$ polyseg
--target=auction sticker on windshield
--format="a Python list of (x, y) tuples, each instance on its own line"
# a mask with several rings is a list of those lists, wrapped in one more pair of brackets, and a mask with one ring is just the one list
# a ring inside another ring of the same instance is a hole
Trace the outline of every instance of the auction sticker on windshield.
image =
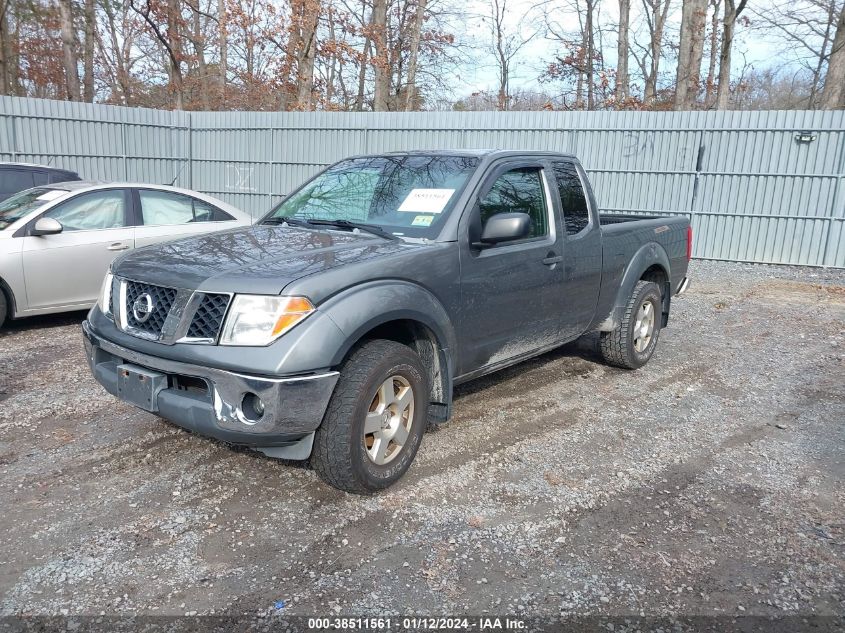
[(398, 209), (401, 212), (428, 213), (441, 213), (455, 191), (454, 189), (412, 189)]
[(431, 225), (434, 218), (434, 215), (416, 215), (412, 222), (412, 226), (421, 226), (426, 227)]

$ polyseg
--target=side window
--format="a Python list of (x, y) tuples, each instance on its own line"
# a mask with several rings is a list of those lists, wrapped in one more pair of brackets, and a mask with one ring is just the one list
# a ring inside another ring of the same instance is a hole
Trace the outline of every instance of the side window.
[(498, 177), (489, 191), (480, 202), (480, 211), (482, 227), (491, 216), (501, 213), (521, 212), (526, 213), (531, 217), (532, 225), (529, 239), (548, 235), (548, 215), (541, 172), (540, 168), (531, 167), (516, 169), (504, 173)]
[(42, 217), (54, 218), (62, 224), (64, 231), (93, 230), (116, 228), (125, 226), (125, 196), (123, 190), (104, 190), (79, 195), (47, 211)]
[(139, 190), (142, 216), (144, 225), (167, 225), (184, 224), (194, 221), (193, 206), (190, 198), (169, 192), (152, 190)]
[(30, 188), (34, 186), (34, 182), (32, 172), (28, 170), (16, 169), (5, 169), (0, 171), (0, 193), (7, 194), (16, 193)]
[(35, 186), (45, 185), (48, 184), (48, 180), (49, 180), (47, 172), (33, 172), (33, 181)]
[(187, 196), (166, 191), (140, 189), (139, 193), (143, 221), (143, 225), (170, 225), (227, 220), (234, 219), (227, 214), (213, 206), (200, 200)]
[(590, 220), (588, 207), (584, 191), (575, 165), (570, 162), (554, 163), (554, 172), (556, 177), (567, 235), (575, 235), (588, 226)]
[(193, 200), (194, 217), (196, 222), (225, 221), (235, 220), (231, 215), (210, 204), (195, 198)]

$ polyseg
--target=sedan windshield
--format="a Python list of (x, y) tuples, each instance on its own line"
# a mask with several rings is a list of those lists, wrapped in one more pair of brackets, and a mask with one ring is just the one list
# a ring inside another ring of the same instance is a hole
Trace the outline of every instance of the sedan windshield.
[(41, 187), (26, 190), (18, 193), (8, 198), (0, 203), (0, 230), (4, 230), (28, 214), (60, 196), (65, 194), (67, 191)]
[(386, 156), (350, 159), (332, 166), (286, 199), (264, 219), (264, 223), (278, 223), (285, 220), (307, 226), (310, 220), (317, 226), (333, 225), (347, 229), (356, 228), (376, 227), (393, 235), (416, 237), (431, 237), (437, 233), (444, 218), (452, 208), (468, 178), (480, 163), (477, 157), (408, 155), (402, 156)]

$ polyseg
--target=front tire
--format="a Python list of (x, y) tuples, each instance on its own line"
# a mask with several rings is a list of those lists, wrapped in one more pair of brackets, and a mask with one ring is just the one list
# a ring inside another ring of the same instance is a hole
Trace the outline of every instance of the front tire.
[(407, 346), (388, 340), (372, 340), (358, 347), (343, 364), (335, 390), (322, 423), (316, 432), (310, 464), (325, 482), (343, 491), (359, 494), (371, 494), (388, 487), (400, 479), (409, 468), (416, 454), (425, 431), (429, 401), (429, 388), (427, 374), (419, 356)]
[(662, 323), (662, 296), (659, 286), (654, 282), (639, 280), (635, 286), (624, 311), (620, 325), (611, 332), (602, 332), (600, 336), (600, 349), (603, 359), (610, 365), (630, 369), (637, 369), (646, 364), (653, 354), (659, 335)]

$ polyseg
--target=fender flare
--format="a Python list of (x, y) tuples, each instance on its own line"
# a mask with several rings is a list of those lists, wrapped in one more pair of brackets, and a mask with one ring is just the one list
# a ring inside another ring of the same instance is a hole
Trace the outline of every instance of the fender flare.
[(425, 326), (432, 334), (437, 350), (440, 373), (440, 383), (436, 391), (441, 394), (447, 405), (451, 403), (451, 390), (454, 367), (455, 334), (453, 325), (443, 305), (429, 290), (417, 284), (400, 280), (379, 280), (354, 286), (331, 297), (319, 306), (320, 312), (330, 318), (344, 335), (344, 343), (336, 349), (331, 360), (332, 367), (340, 365), (353, 347), (369, 332), (381, 325), (395, 320), (409, 320)]
[[(616, 328), (621, 321), (623, 312), (633, 291), (634, 287), (648, 269), (655, 265), (661, 266), (666, 276), (667, 282), (671, 279), (671, 268), (668, 255), (663, 247), (659, 243), (651, 241), (644, 244), (638, 249), (629, 262), (622, 277), (610, 315), (597, 327), (601, 331), (610, 331)], [(664, 320), (669, 308), (670, 293), (661, 288), (664, 295)]]

